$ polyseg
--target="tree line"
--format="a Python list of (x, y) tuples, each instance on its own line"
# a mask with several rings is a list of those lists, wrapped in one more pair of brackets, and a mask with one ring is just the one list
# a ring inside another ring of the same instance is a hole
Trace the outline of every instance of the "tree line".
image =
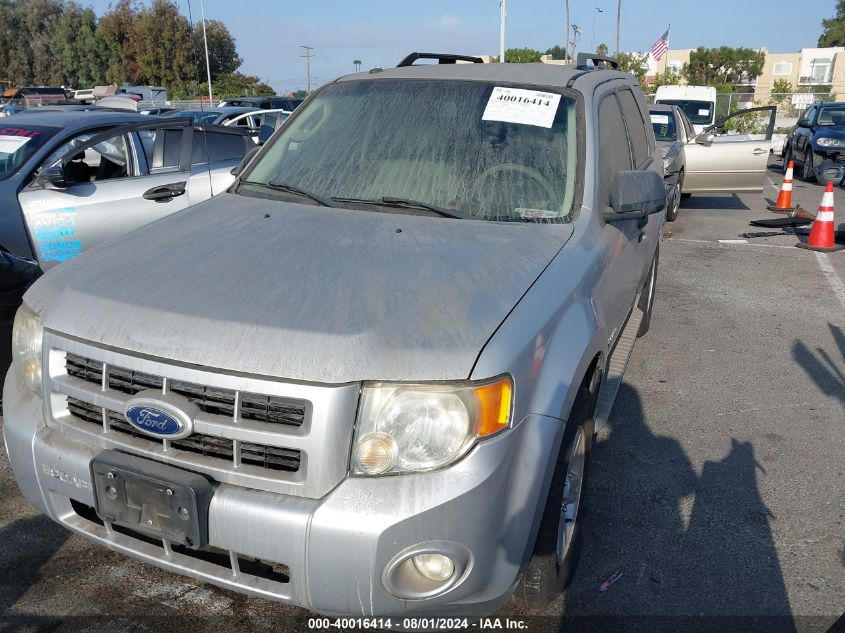
[[(63, 86), (68, 89), (90, 88), (96, 85), (124, 84), (165, 86), (171, 98), (185, 98), (208, 93), (207, 87), (202, 23), (191, 24), (173, 0), (154, 0), (146, 7), (133, 0), (120, 0), (99, 17), (88, 7), (83, 7), (72, 0), (0, 0), (0, 80), (16, 86), (38, 85)], [(211, 75), (215, 96), (223, 97), (244, 94), (274, 94), (273, 89), (258, 78), (237, 72), (243, 61), (238, 54), (235, 41), (225, 24), (216, 20), (206, 20)]]

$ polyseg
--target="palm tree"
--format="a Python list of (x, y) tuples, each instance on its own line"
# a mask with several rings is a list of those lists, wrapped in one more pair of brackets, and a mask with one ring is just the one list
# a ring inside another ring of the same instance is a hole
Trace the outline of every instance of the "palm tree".
[(355, 67), (357, 73), (358, 71), (359, 73), (362, 62), (360, 59), (356, 59), (352, 62)]

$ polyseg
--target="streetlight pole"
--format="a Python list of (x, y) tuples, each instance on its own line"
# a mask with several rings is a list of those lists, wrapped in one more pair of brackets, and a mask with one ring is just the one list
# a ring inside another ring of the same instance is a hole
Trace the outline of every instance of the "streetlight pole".
[(616, 33), (616, 48), (615, 57), (619, 58), (618, 57), (620, 52), (620, 34), (621, 12), (621, 6), (622, 0), (617, 0), (617, 10)]
[(204, 9), (203, 0), (200, 0), (201, 8), (201, 15), (203, 27), (203, 32), (205, 55), (207, 72), (209, 103), (210, 107), (213, 105), (212, 86), (210, 72), (210, 65), (208, 47), (206, 28), (206, 23), (204, 15)]
[(301, 44), (301, 48), (305, 49), (305, 55), (300, 56), (306, 59), (307, 71), (307, 94), (310, 94), (311, 90), (311, 82), (310, 61), (312, 54), (313, 47), (302, 45)]
[(505, 22), (507, 13), (506, 8), (506, 0), (499, 0), (500, 10), (500, 44), (499, 49), (500, 53), (499, 58), (499, 63), (505, 63)]
[(591, 42), (591, 48), (595, 49), (595, 35), (596, 15), (599, 13), (603, 13), (603, 10), (601, 8), (595, 7), (593, 15), (592, 29)]

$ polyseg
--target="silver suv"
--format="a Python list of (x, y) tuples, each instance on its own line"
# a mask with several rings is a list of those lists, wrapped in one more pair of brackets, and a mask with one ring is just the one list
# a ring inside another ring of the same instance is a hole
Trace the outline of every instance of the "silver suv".
[(420, 614), (475, 616), (491, 613), (513, 597), (530, 606), (543, 606), (566, 587), (578, 555), (578, 517), (594, 434), (606, 420), (636, 336), (647, 332), (652, 306), (665, 198), (661, 161), (642, 96), (633, 76), (582, 62), (579, 66), (455, 63), (411, 65), (343, 77), (315, 92), (243, 170), (229, 192), (84, 253), (35, 282), (15, 320), (13, 365), (4, 388), (5, 442), (20, 489), (41, 511), (77, 534), (134, 558), (220, 586), (330, 614), (381, 616)]

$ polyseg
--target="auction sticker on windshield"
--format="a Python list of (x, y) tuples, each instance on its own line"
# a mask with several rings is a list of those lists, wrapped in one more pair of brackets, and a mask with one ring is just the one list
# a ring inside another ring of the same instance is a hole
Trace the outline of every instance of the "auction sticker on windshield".
[(652, 123), (660, 125), (669, 125), (669, 116), (667, 115), (651, 114), (650, 117)]
[(559, 104), (562, 95), (538, 91), (501, 87), (496, 86), (493, 90), (482, 117), (483, 121), (496, 121), (530, 125), (551, 129)]
[(18, 136), (0, 135), (0, 153), (13, 154), (21, 147), (32, 139), (30, 137)]

